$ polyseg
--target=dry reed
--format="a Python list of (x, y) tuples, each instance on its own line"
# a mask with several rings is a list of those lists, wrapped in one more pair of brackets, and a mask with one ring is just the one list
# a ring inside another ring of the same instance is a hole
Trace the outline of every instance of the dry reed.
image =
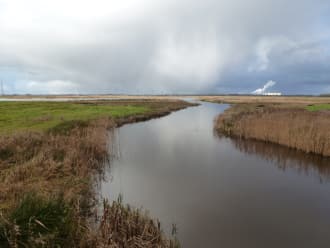
[(179, 247), (179, 244), (175, 238), (171, 239), (166, 239), (162, 230), (161, 229), (160, 221), (151, 219), (147, 213), (143, 213), (142, 210), (134, 209), (129, 206), (124, 206), (120, 200), (119, 200), (109, 204), (106, 200), (104, 203), (104, 208), (100, 226), (97, 236), (97, 247), (108, 248), (108, 247), (119, 248), (141, 247), (148, 248), (158, 248), (156, 247), (172, 248)]
[(323, 112), (312, 112), (299, 108), (269, 105), (244, 105), (238, 104), (227, 110), (216, 119), (215, 124), (215, 130), (221, 134), (242, 138), (262, 140), (267, 142), (271, 142), (304, 151), (305, 152), (319, 154), (325, 156), (330, 156), (330, 113), (325, 111)]
[(255, 103), (255, 104), (262, 103), (270, 103), (293, 104), (315, 104), (330, 103), (330, 97), (328, 96), (321, 97), (313, 96), (267, 96), (245, 95), (247, 96), (241, 95), (226, 95), (222, 96), (200, 96), (199, 98), (204, 101), (214, 102), (221, 103), (228, 103), (232, 104), (245, 103), (250, 103), (248, 104)]
[[(7, 217), (13, 209), (17, 208), (18, 204), (23, 197), (31, 192), (44, 199), (50, 199), (55, 195), (62, 195), (65, 202), (73, 212), (71, 221), (77, 228), (78, 233), (68, 235), (76, 238), (68, 243), (75, 244), (67, 247), (174, 247), (178, 244), (174, 241), (166, 240), (160, 230), (159, 226), (147, 216), (136, 210), (125, 207), (117, 203), (105, 205), (103, 218), (99, 232), (94, 233), (89, 222), (93, 207), (97, 199), (93, 190), (94, 176), (104, 173), (104, 165), (110, 156), (109, 152), (109, 130), (123, 124), (159, 117), (169, 113), (193, 105), (182, 101), (153, 101), (147, 102), (118, 101), (110, 104), (147, 105), (152, 110), (145, 114), (135, 115), (119, 119), (103, 118), (91, 121), (75, 121), (61, 124), (47, 132), (31, 132), (0, 136), (0, 214)], [(112, 224), (113, 218), (120, 220), (120, 226)], [(14, 218), (9, 226), (16, 227)], [(129, 234), (126, 238), (122, 236), (127, 230)], [(132, 246), (120, 246), (125, 242)]]
[(66, 199), (70, 200), (87, 192), (90, 185), (90, 175), (101, 170), (103, 162), (107, 159), (108, 151), (107, 145), (108, 143), (108, 129), (116, 125), (111, 119), (100, 119), (90, 123), (85, 127), (78, 126), (74, 127), (70, 130), (70, 135), (65, 135), (51, 132), (47, 133), (31, 133), (21, 134), (0, 138), (2, 157), (0, 167), (0, 200), (3, 204), (0, 208), (7, 208), (14, 204), (24, 194), (28, 192), (37, 192), (45, 196), (59, 192), (64, 192)]

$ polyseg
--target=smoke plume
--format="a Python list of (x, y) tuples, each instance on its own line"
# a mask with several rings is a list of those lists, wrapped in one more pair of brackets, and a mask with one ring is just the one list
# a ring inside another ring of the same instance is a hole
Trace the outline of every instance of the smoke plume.
[(267, 89), (275, 85), (276, 83), (277, 82), (271, 80), (267, 82), (262, 88), (257, 89), (251, 93), (254, 94), (259, 94), (257, 95), (263, 94), (265, 93)]

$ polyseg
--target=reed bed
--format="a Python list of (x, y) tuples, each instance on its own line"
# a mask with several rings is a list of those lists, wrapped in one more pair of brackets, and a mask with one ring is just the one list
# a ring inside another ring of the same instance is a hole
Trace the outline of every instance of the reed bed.
[(263, 141), (275, 143), (307, 152), (318, 154), (325, 156), (330, 156), (330, 113), (326, 111), (320, 111), (314, 112), (308, 111), (302, 108), (292, 107), (287, 107), (287, 105), (271, 105), (263, 104), (259, 105), (247, 104), (237, 104), (228, 109), (215, 120), (215, 130), (219, 133), (223, 135), (233, 136), (241, 138), (263, 140)]
[(55, 196), (47, 198), (39, 196), (36, 194), (27, 194), (20, 202), (18, 206), (10, 211), (6, 217), (0, 214), (0, 247), (71, 247), (106, 248), (128, 248), (132, 247), (157, 248), (176, 248), (180, 247), (174, 232), (172, 239), (168, 239), (163, 232), (159, 221), (151, 218), (147, 213), (140, 209), (131, 208), (129, 205), (125, 205), (119, 200), (112, 202), (104, 201), (103, 208), (100, 224), (93, 229), (84, 218), (80, 215), (79, 210), (66, 202), (62, 195)]
[(304, 104), (326, 104), (330, 103), (330, 97), (328, 96), (272, 96), (268, 96), (246, 95), (224, 95), (222, 96), (200, 96), (199, 99), (205, 101), (221, 103), (240, 104), (238, 103), (251, 104), (269, 104), (273, 103), (282, 104), (295, 104), (299, 105)]
[(108, 132), (109, 128), (114, 127), (115, 123), (110, 119), (100, 119), (82, 127), (81, 123), (73, 126), (69, 135), (63, 134), (63, 130), (50, 131), (47, 133), (32, 133), (20, 134), (7, 137), (3, 136), (0, 139), (1, 153), (0, 176), (0, 200), (1, 204), (0, 209), (5, 209), (10, 207), (21, 198), (22, 195), (29, 192), (37, 192), (45, 196), (59, 192), (64, 192), (65, 199), (71, 200), (79, 196), (85, 195), (90, 186), (90, 175), (101, 170), (104, 161), (106, 161), (108, 154)]
[[(97, 197), (94, 191), (95, 175), (102, 176), (106, 163), (111, 155), (110, 144), (110, 135), (113, 128), (128, 123), (159, 117), (192, 105), (183, 101), (132, 101), (104, 102), (98, 101), (96, 105), (110, 104), (112, 105), (145, 107), (148, 111), (144, 113), (122, 114), (113, 118), (103, 116), (89, 120), (83, 119), (64, 121), (46, 130), (18, 132), (0, 135), (0, 247), (124, 247), (121, 238), (132, 247), (174, 247), (174, 241), (166, 241), (157, 223), (141, 212), (121, 205), (117, 203), (105, 205), (100, 229), (96, 229), (93, 217), (97, 217), (94, 210), (97, 203)], [(113, 218), (120, 220), (120, 226), (112, 224)], [(130, 232), (128, 236), (122, 236), (126, 231)], [(80, 104), (94, 104), (92, 101)]]
[[(149, 101), (117, 101), (111, 102), (101, 101), (93, 102), (91, 101), (78, 103), (88, 105), (90, 109), (95, 105), (97, 111), (100, 105), (110, 105), (113, 107), (135, 106), (137, 108), (146, 108), (148, 111), (144, 113), (122, 114), (114, 118), (110, 117), (100, 117), (90, 120), (75, 120), (63, 121), (57, 125), (46, 130), (36, 131), (21, 131), (14, 133), (0, 135), (0, 210), (9, 208), (16, 202), (26, 193), (35, 191), (46, 196), (58, 192), (64, 191), (66, 200), (85, 194), (90, 186), (92, 175), (103, 173), (104, 164), (111, 154), (108, 146), (111, 142), (109, 135), (109, 130), (121, 125), (134, 122), (141, 121), (166, 115), (173, 111), (181, 109), (193, 105), (183, 101)], [(38, 103), (40, 108), (44, 103)], [(21, 104), (25, 107), (24, 103), (16, 103)], [(48, 106), (47, 102), (44, 106)], [(22, 115), (22, 119), (26, 118)]]
[(104, 208), (100, 226), (97, 238), (97, 246), (106, 248), (109, 247), (128, 248), (132, 247), (157, 248), (157, 247), (172, 248), (179, 247), (179, 243), (174, 236), (173, 239), (167, 239), (163, 232), (159, 221), (151, 219), (147, 213), (139, 209), (132, 208), (128, 205), (124, 205), (120, 199), (110, 204), (106, 201), (104, 203)]

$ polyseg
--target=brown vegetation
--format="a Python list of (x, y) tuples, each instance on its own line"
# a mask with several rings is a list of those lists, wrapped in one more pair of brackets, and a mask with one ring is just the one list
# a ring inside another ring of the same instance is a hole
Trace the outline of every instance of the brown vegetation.
[(43, 133), (39, 132), (13, 135), (8, 137), (4, 136), (0, 137), (1, 150), (0, 181), (0, 201), (2, 204), (1, 208), (8, 208), (17, 202), (24, 193), (31, 192), (37, 192), (45, 196), (59, 192), (64, 192), (66, 199), (72, 199), (78, 196), (83, 196), (82, 192), (86, 192), (90, 185), (89, 179), (91, 174), (100, 170), (107, 157), (108, 153), (107, 145), (108, 141), (107, 130), (115, 125), (111, 119), (100, 119), (84, 125), (78, 122), (76, 122), (68, 135), (60, 133), (63, 129), (57, 130), (54, 132)]
[(7, 217), (0, 215), (0, 247), (84, 247), (89, 248), (138, 247), (155, 248), (153, 247), (175, 248), (180, 246), (176, 238), (175, 227), (172, 231), (172, 239), (167, 239), (161, 228), (159, 220), (152, 220), (147, 213), (139, 209), (132, 208), (128, 205), (124, 206), (120, 199), (109, 204), (107, 200), (104, 202), (103, 211), (100, 222), (96, 225), (88, 225), (84, 216), (82, 216), (78, 209), (74, 208), (64, 200), (62, 195), (55, 196), (47, 198), (39, 196), (35, 194), (29, 194), (25, 196), (17, 207), (11, 210)]
[[(106, 205), (100, 231), (101, 235), (93, 233), (88, 225), (88, 220), (91, 215), (92, 207), (95, 203), (95, 195), (93, 191), (93, 175), (102, 175), (104, 168), (104, 164), (109, 157), (109, 130), (123, 124), (162, 116), (168, 113), (193, 105), (182, 101), (158, 101), (147, 102), (117, 101), (110, 104), (126, 105), (140, 105), (147, 106), (151, 110), (143, 114), (137, 114), (116, 119), (110, 118), (101, 118), (88, 121), (74, 121), (64, 122), (57, 126), (46, 131), (21, 133), (0, 136), (0, 245), (16, 247), (19, 242), (19, 238), (27, 238), (21, 235), (21, 230), (27, 229), (30, 234), (30, 223), (32, 216), (23, 220), (22, 226), (16, 225), (17, 219), (13, 217), (11, 221), (7, 220), (8, 216), (14, 216), (11, 210), (20, 209), (20, 202), (26, 195), (35, 194), (42, 199), (52, 199), (58, 196), (62, 196), (64, 202), (72, 212), (69, 225), (74, 224), (77, 228), (70, 229), (77, 233), (67, 236), (72, 238), (66, 247), (81, 247), (84, 242), (89, 247), (95, 247), (96, 242), (101, 247), (122, 247), (120, 239), (125, 237), (119, 235), (127, 235), (125, 241), (132, 245), (127, 247), (169, 247), (162, 236), (158, 226), (154, 224), (151, 220), (137, 212), (116, 204), (111, 207)], [(31, 236), (26, 242), (42, 247), (54, 247), (49, 245), (43, 246), (36, 242), (45, 242), (52, 243), (56, 235), (47, 232), (43, 238)], [(32, 203), (34, 207), (47, 208), (47, 211), (52, 211), (49, 206), (57, 207), (58, 203), (50, 204), (46, 201), (45, 205), (35, 207), (38, 204)], [(109, 222), (120, 217), (120, 226)], [(39, 227), (44, 225), (38, 218), (34, 224)], [(23, 206), (21, 212), (26, 212)], [(36, 209), (37, 213), (44, 211)], [(55, 214), (59, 211), (55, 208)], [(42, 230), (48, 230), (47, 226)], [(26, 208), (31, 209), (30, 205)]]
[(243, 103), (257, 103), (255, 104), (261, 103), (265, 104), (266, 103), (271, 103), (294, 104), (315, 104), (330, 103), (330, 97), (328, 96), (321, 97), (305, 96), (232, 96), (226, 95), (228, 96), (200, 96), (199, 98), (204, 101), (214, 102), (221, 103), (228, 103), (232, 104)]
[(275, 143), (298, 149), (310, 153), (319, 154), (325, 156), (330, 156), (330, 113), (326, 111), (320, 112), (311, 112), (304, 109), (285, 105), (263, 104), (259, 105), (253, 104), (237, 104), (228, 109), (216, 119), (215, 126), (216, 131), (221, 134), (233, 136), (241, 138), (254, 139)]
[(97, 236), (97, 247), (105, 247), (103, 248), (112, 247), (162, 247), (170, 248), (179, 247), (179, 245), (175, 238), (171, 239), (166, 239), (161, 229), (160, 223), (158, 220), (154, 221), (145, 213), (138, 209), (133, 209), (129, 206), (124, 206), (119, 199), (111, 204), (105, 202), (104, 206), (103, 216), (101, 220), (100, 229)]
[[(103, 162), (109, 157), (107, 144), (109, 143), (108, 130), (120, 125), (154, 118), (169, 114), (171, 111), (178, 110), (192, 105), (186, 102), (180, 101), (114, 101), (109, 104), (123, 106), (125, 105), (146, 106), (151, 110), (143, 114), (134, 114), (129, 116), (117, 118), (101, 118), (89, 121), (85, 121), (77, 120), (64, 122), (46, 131), (18, 133), (14, 134), (0, 136), (0, 210), (9, 207), (14, 203), (26, 192), (36, 191), (44, 195), (48, 195), (57, 191), (64, 191), (67, 197), (75, 196), (89, 187), (89, 179), (93, 172), (97, 172), (101, 171), (103, 167)], [(102, 104), (102, 102), (97, 102), (97, 104)], [(92, 102), (86, 102), (87, 105)]]

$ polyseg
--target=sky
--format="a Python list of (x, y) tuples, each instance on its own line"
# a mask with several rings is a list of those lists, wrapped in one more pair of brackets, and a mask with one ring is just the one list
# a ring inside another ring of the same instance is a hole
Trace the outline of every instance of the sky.
[(0, 77), (6, 94), (119, 94), (208, 94), (249, 93), (262, 89), (270, 82), (275, 82), (266, 89), (287, 94), (319, 94), (330, 93), (330, 0), (150, 0), (0, 0)]

